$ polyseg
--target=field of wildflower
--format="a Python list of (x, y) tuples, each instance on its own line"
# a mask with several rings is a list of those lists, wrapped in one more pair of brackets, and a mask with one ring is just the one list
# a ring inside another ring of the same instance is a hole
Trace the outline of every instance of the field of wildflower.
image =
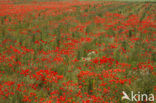
[(0, 103), (156, 103), (155, 101), (151, 102), (146, 97), (142, 102), (137, 95), (134, 101), (127, 100), (122, 98), (124, 90), (129, 96), (132, 90), (134, 93), (151, 95), (151, 93), (155, 95), (154, 99), (156, 100), (156, 2), (130, 2), (108, 1), (57, 1), (39, 2), (35, 1), (27, 2), (24, 0), (23, 2), (12, 0), (13, 1), (5, 0), (0, 0)]

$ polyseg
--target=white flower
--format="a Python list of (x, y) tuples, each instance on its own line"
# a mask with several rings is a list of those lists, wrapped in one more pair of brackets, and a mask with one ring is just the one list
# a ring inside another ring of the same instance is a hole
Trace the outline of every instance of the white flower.
[(93, 51), (89, 53), (88, 52), (88, 56), (90, 56), (95, 54), (95, 51)]

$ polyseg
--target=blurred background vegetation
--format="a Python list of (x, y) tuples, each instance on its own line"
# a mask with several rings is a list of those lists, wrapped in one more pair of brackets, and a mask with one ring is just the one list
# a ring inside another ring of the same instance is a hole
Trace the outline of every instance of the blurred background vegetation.
[(39, 2), (43, 2), (56, 1), (123, 1), (136, 2), (152, 2), (156, 3), (156, 0), (0, 0), (1, 1), (7, 1), (20, 2), (33, 2), (31, 1), (35, 2), (35, 1)]

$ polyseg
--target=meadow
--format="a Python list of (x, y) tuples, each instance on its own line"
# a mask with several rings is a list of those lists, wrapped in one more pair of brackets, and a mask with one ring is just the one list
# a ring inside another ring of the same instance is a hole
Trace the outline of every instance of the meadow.
[(155, 101), (152, 102), (144, 98), (144, 101), (139, 100), (137, 95), (136, 97), (136, 101), (130, 101), (122, 98), (124, 90), (129, 96), (131, 92), (150, 95), (151, 93), (155, 95), (155, 99), (156, 101), (156, 3), (152, 2), (130, 2), (108, 1), (80, 1), (40, 2), (36, 1), (30, 2), (0, 1), (0, 103), (155, 103)]

